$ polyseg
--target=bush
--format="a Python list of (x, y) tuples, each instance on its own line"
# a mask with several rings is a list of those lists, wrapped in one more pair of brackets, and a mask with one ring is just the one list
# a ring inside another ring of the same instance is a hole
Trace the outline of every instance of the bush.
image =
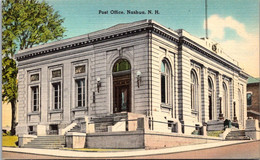
[(220, 130), (222, 131), (209, 131), (207, 132), (207, 136), (218, 137), (220, 137), (218, 136), (224, 132), (224, 130)]
[(5, 135), (7, 136), (3, 136), (2, 139), (2, 146), (9, 147), (17, 147), (16, 141), (17, 142), (18, 141), (18, 137), (17, 136), (13, 136)]

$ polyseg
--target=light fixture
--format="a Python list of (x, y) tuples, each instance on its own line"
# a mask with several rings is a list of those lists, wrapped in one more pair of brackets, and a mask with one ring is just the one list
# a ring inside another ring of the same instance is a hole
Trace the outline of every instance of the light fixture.
[(100, 77), (97, 77), (96, 81), (97, 79), (97, 88), (99, 94), (99, 90), (101, 86)]
[(138, 70), (136, 74), (137, 74), (137, 85), (139, 89), (142, 79), (141, 81), (141, 75), (142, 73)]

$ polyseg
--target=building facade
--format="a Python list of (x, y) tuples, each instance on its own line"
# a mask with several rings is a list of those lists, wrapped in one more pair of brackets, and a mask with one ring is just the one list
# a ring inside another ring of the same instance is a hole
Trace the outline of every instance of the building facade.
[(247, 85), (247, 116), (250, 117), (255, 118), (253, 119), (258, 119), (259, 122), (260, 120), (260, 88), (260, 80), (259, 78), (249, 77)]
[(45, 134), (51, 134), (66, 127), (78, 119), (100, 117), (124, 112), (144, 115), (149, 121), (149, 130), (171, 132), (167, 123), (181, 124), (181, 133), (191, 134), (197, 126), (221, 119), (237, 120), (240, 128), (244, 128), (247, 115), (246, 92), (246, 86), (248, 75), (233, 61), (225, 55), (220, 45), (208, 39), (199, 39), (182, 30), (171, 30), (152, 20), (144, 20), (131, 23), (121, 24), (102, 30), (84, 35), (43, 45), (20, 51), (16, 56), (19, 72), (18, 76), (19, 122), (17, 128), (17, 134), (36, 134), (40, 126)]

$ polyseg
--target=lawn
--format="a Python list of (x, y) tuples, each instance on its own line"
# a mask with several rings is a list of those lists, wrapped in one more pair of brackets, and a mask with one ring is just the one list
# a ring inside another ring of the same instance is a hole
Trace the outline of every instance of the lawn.
[(208, 131), (207, 134), (207, 136), (220, 137), (218, 136), (224, 132), (225, 131)]
[(9, 147), (17, 147), (15, 143), (16, 142), (18, 141), (18, 137), (16, 136), (2, 136), (2, 146)]

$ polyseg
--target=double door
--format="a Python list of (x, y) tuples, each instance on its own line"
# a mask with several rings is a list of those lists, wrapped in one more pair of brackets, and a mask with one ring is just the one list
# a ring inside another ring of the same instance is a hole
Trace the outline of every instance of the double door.
[(130, 112), (131, 110), (131, 78), (129, 73), (128, 75), (118, 76), (114, 76), (113, 79), (113, 111), (114, 113), (123, 112)]

